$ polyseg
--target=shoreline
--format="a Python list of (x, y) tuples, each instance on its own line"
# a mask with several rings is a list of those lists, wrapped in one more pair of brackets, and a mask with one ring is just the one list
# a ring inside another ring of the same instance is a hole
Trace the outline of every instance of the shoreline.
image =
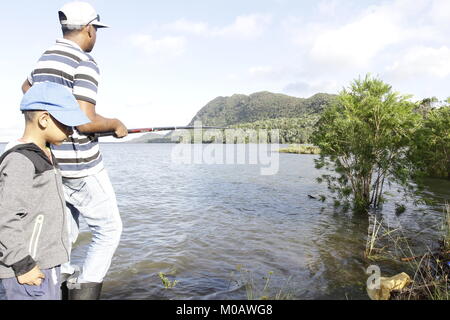
[(320, 148), (312, 145), (288, 145), (290, 146), (286, 148), (282, 148), (277, 151), (280, 153), (297, 154), (310, 155), (319, 155), (320, 153)]

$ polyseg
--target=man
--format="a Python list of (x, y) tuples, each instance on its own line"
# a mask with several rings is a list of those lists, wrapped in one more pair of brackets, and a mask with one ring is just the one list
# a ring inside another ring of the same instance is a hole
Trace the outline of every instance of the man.
[(72, 221), (69, 232), (71, 243), (76, 241), (79, 231), (78, 219), (80, 214), (89, 226), (93, 236), (82, 269), (78, 272), (70, 263), (62, 266), (62, 274), (68, 278), (69, 300), (88, 300), (99, 299), (103, 280), (110, 266), (113, 255), (118, 246), (122, 230), (122, 224), (114, 191), (103, 163), (96, 137), (83, 135), (88, 133), (115, 132), (116, 138), (123, 138), (128, 134), (127, 129), (120, 120), (103, 117), (96, 112), (96, 99), (99, 77), (99, 70), (97, 64), (89, 54), (95, 46), (97, 29), (109, 27), (100, 22), (100, 17), (89, 3), (81, 2), (72, 2), (63, 6), (59, 12), (59, 19), (62, 27), (63, 39), (57, 40), (55, 45), (48, 49), (39, 60), (36, 67), (21, 87), (24, 93), (34, 84), (42, 82), (54, 82), (65, 86), (72, 91), (82, 110), (91, 121), (91, 123), (77, 127), (73, 136), (61, 146), (51, 146), (61, 169), (67, 206), (71, 213)]

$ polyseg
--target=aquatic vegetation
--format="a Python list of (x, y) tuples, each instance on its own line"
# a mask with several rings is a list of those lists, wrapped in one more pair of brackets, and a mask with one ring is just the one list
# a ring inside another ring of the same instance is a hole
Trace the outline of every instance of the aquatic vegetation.
[(449, 253), (440, 248), (434, 250), (430, 249), (422, 256), (403, 258), (403, 261), (407, 261), (412, 272), (413, 276), (413, 281), (410, 285), (394, 295), (393, 299), (398, 300), (450, 300), (450, 266), (448, 265), (449, 257)]
[(401, 204), (396, 204), (396, 206), (395, 211), (396, 215), (400, 215), (406, 211), (406, 209), (405, 205)]
[[(377, 221), (376, 216), (369, 228), (369, 234), (366, 247), (365, 256), (370, 260), (384, 260), (388, 262), (400, 263), (411, 277), (413, 282), (402, 290), (393, 292), (391, 299), (398, 300), (450, 300), (450, 251), (448, 247), (450, 224), (450, 209), (447, 203), (444, 209), (442, 228), (443, 228), (443, 236), (438, 248), (428, 248), (425, 253), (419, 254), (414, 250), (410, 240), (405, 236), (400, 228), (386, 232), (386, 228), (381, 221)], [(385, 244), (381, 250), (377, 249), (376, 244), (380, 245), (380, 241)], [(383, 255), (379, 254), (383, 251)]]
[(234, 271), (232, 274), (232, 278), (231, 282), (235, 282), (237, 286), (241, 287), (241, 286), (245, 287), (246, 292), (247, 300), (290, 300), (294, 299), (293, 295), (288, 287), (291, 280), (291, 277), (288, 278), (283, 286), (279, 288), (274, 288), (272, 283), (273, 281), (272, 277), (275, 273), (273, 271), (269, 271), (266, 276), (262, 277), (262, 281), (256, 281), (253, 272), (245, 268), (241, 265), (238, 265), (236, 268), (239, 273), (239, 279), (234, 279)]
[(166, 290), (167, 289), (171, 289), (175, 287), (178, 282), (178, 280), (170, 281), (163, 272), (159, 272), (159, 277), (161, 280)]
[(447, 202), (445, 205), (444, 223), (443, 221), (444, 238), (443, 241), (444, 250), (448, 251), (449, 249), (450, 251), (450, 206)]
[(386, 248), (386, 246), (379, 248), (375, 246), (380, 243), (383, 239), (389, 237), (393, 233), (400, 229), (396, 229), (390, 230), (390, 227), (385, 227), (382, 220), (378, 221), (376, 215), (369, 217), (369, 221), (368, 236), (366, 242), (366, 248), (364, 254), (365, 258), (373, 261), (378, 260), (382, 260), (387, 258), (387, 254), (382, 254)]

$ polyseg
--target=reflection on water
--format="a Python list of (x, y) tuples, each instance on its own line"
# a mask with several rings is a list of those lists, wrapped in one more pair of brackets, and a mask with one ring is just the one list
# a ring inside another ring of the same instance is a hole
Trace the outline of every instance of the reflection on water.
[[(314, 156), (281, 154), (278, 174), (271, 176), (260, 176), (260, 167), (253, 165), (187, 165), (172, 163), (171, 158), (172, 145), (150, 144), (104, 144), (102, 148), (106, 165), (115, 188), (124, 224), (123, 236), (104, 285), (103, 299), (247, 299), (246, 291), (238, 265), (251, 272), (244, 275), (253, 279), (256, 286), (263, 287), (268, 273), (273, 272), (270, 285), (273, 295), (282, 288), (296, 299), (368, 299), (365, 290), (367, 261), (363, 257), (368, 226), (368, 217), (339, 212), (331, 205), (309, 198), (308, 195), (327, 194), (326, 186), (317, 184), (315, 180), (321, 173), (314, 168)], [(406, 212), (399, 216), (395, 216), (395, 202), (402, 202), (396, 194), (382, 210), (382, 217), (393, 226), (402, 226), (405, 232), (417, 234), (416, 241), (425, 245), (438, 239), (442, 210), (437, 207), (414, 207), (408, 202)], [(449, 199), (449, 181), (430, 181), (429, 192), (441, 199)], [(79, 262), (86, 250), (89, 235), (85, 232), (74, 252), (74, 260)], [(165, 290), (158, 276), (162, 271), (171, 279), (180, 281), (173, 289)]]

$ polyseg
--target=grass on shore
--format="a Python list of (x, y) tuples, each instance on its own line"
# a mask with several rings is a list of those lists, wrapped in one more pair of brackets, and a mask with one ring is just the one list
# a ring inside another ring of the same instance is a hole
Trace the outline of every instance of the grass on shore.
[(280, 153), (303, 154), (311, 154), (316, 155), (320, 154), (320, 150), (318, 147), (309, 145), (303, 145), (293, 144), (295, 145), (289, 145), (289, 147), (280, 149), (279, 150)]
[[(375, 261), (385, 260), (398, 261), (402, 261), (407, 269), (412, 275), (412, 283), (400, 291), (393, 291), (391, 295), (391, 300), (450, 300), (450, 223), (450, 204), (445, 204), (444, 213), (442, 226), (443, 230), (443, 237), (438, 249), (433, 249), (429, 248), (426, 253), (419, 256), (413, 250), (408, 240), (403, 234), (398, 235), (399, 229), (394, 230), (390, 230), (382, 225), (382, 221), (373, 220), (370, 226), (366, 246), (365, 256), (368, 260)], [(375, 247), (377, 243), (379, 247), (381, 242), (385, 245), (380, 249)], [(387, 246), (395, 252), (389, 252)]]
[(449, 251), (450, 249), (450, 204), (446, 203), (445, 208), (445, 218), (443, 226), (444, 230), (444, 240), (443, 242), (444, 250)]

